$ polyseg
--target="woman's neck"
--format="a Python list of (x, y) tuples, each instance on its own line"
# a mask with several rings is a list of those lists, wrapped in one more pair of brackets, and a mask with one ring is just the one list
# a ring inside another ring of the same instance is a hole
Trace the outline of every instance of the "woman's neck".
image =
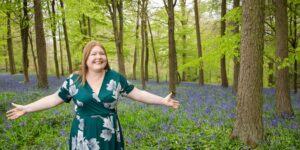
[(88, 71), (86, 76), (88, 79), (95, 80), (102, 78), (104, 75), (106, 70), (102, 69), (104, 70), (98, 71), (100, 72)]

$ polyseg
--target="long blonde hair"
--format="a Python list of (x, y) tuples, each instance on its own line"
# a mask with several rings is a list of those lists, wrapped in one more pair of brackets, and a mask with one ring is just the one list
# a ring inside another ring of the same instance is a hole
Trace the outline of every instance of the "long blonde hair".
[[(83, 55), (81, 65), (79, 71), (76, 72), (78, 73), (80, 77), (79, 77), (81, 81), (81, 85), (84, 85), (86, 82), (86, 75), (88, 70), (88, 66), (86, 64), (88, 58), (93, 47), (98, 46), (103, 49), (104, 53), (106, 56), (107, 57), (107, 54), (105, 49), (103, 45), (98, 42), (93, 40), (93, 41), (88, 42), (85, 46), (83, 50)], [(104, 69), (107, 70), (111, 69), (110, 68), (108, 61), (108, 59), (107, 59), (107, 63)]]

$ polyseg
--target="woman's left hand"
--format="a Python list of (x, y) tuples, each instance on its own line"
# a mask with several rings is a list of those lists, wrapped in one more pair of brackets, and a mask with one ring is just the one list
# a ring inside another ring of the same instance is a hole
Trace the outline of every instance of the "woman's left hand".
[(167, 106), (171, 107), (175, 109), (179, 108), (180, 104), (179, 101), (177, 101), (171, 98), (172, 93), (169, 94), (169, 95), (164, 98), (165, 104)]

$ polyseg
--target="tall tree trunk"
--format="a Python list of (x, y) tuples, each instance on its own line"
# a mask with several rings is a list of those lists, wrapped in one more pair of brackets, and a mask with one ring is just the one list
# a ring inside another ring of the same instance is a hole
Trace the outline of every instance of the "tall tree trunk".
[(176, 0), (175, 1), (175, 3), (173, 3), (173, 0), (168, 0), (167, 4), (166, 1), (167, 0), (163, 0), (168, 16), (168, 26), (169, 52), (169, 91), (176, 95), (176, 91), (177, 75), (177, 62), (175, 40), (174, 32), (175, 28), (174, 29), (175, 24), (174, 13), (174, 8), (176, 4)]
[[(182, 11), (181, 21), (180, 21), (182, 25), (183, 30), (187, 28), (188, 16), (187, 18), (186, 11), (186, 0), (181, 0), (180, 3), (181, 13)], [(186, 33), (183, 33), (181, 38), (182, 40), (182, 45), (183, 49), (182, 56), (182, 64), (186, 64), (186, 58), (187, 42), (187, 37)], [(182, 81), (186, 81), (186, 72), (187, 71), (183, 70), (182, 75)]]
[(289, 40), (295, 54), (294, 61), (293, 81), (294, 94), (295, 93), (297, 93), (297, 78), (298, 71), (297, 66), (298, 68), (297, 63), (298, 62), (297, 60), (296, 49), (298, 46), (297, 28), (297, 22), (296, 5), (292, 2), (290, 2), (290, 9), (292, 13), (290, 19), (290, 34), (291, 40)]
[(140, 20), (139, 22), (140, 14), (139, 16), (140, 12), (140, 0), (138, 0), (137, 15), (136, 26), (135, 41), (135, 46), (134, 55), (133, 70), (133, 78), (134, 80), (138, 79), (136, 77), (136, 67), (138, 54), (139, 44), (139, 24)]
[(27, 7), (27, 0), (23, 0), (23, 15), (20, 24), (21, 33), (22, 47), (22, 61), (23, 67), (24, 81), (25, 83), (29, 82), (28, 67), (29, 67), (28, 52), (28, 43), (29, 25), (29, 19)]
[[(202, 58), (202, 49), (201, 40), (200, 31), (199, 16), (198, 5), (198, 1), (196, 0), (194, 0), (194, 6), (195, 18), (196, 30), (197, 44), (198, 54), (198, 58)], [(199, 79), (198, 81), (199, 85), (204, 85), (204, 76), (203, 65), (203, 61), (200, 61), (199, 72)]]
[(108, 0), (106, 0), (106, 4), (109, 10), (111, 19), (113, 26), (113, 28), (115, 43), (117, 51), (117, 55), (118, 61), (119, 72), (125, 76), (126, 78), (125, 63), (123, 53), (123, 1), (121, 0), (111, 0), (111, 2), (108, 2)]
[(231, 136), (233, 138), (238, 138), (244, 143), (245, 143), (253, 148), (257, 147), (259, 143), (263, 140), (263, 133), (264, 135), (262, 116), (262, 99), (263, 77), (263, 60), (264, 38), (264, 10), (265, 0), (253, 0), (251, 1), (243, 1), (242, 12), (242, 18), (241, 45), (240, 71), (237, 97), (236, 118)]
[(287, 10), (287, 1), (285, 0), (277, 0), (275, 1), (276, 9), (275, 17), (276, 39), (276, 56), (281, 61), (276, 63), (276, 78), (275, 82), (276, 92), (276, 113), (281, 116), (283, 117), (287, 117), (295, 115), (294, 114), (291, 105), (290, 98), (289, 75), (289, 71), (288, 66), (283, 68), (279, 68), (279, 66), (283, 60), (288, 58), (288, 31)]
[(68, 61), (69, 71), (70, 75), (73, 71), (72, 67), (72, 63), (70, 49), (69, 43), (68, 36), (67, 28), (65, 18), (64, 5), (63, 0), (60, 0), (60, 3), (62, 11), (62, 21), (64, 33), (65, 42), (67, 55)]
[[(268, 85), (269, 87), (273, 87), (274, 83), (274, 80), (273, 73), (269, 73), (271, 74), (268, 75)], [(268, 69), (271, 70), (272, 70), (272, 72), (273, 72), (274, 69), (274, 63), (273, 62), (269, 62), (268, 65)]]
[(148, 17), (147, 12), (147, 8), (145, 11), (145, 17), (144, 15), (145, 19), (144, 17), (145, 21), (145, 26), (144, 30), (145, 34), (145, 51), (146, 49), (145, 53), (146, 51), (145, 60), (145, 81), (148, 81), (149, 75), (148, 67), (149, 59), (149, 41), (147, 27), (147, 19)]
[[(222, 54), (220, 62), (221, 74), (221, 83), (222, 81), (221, 85), (224, 87), (228, 87), (228, 83), (226, 69), (226, 58), (225, 54)], [(225, 16), (226, 12), (226, 0), (222, 0), (221, 9), (221, 18), (222, 18)], [(225, 35), (226, 26), (225, 21), (226, 20), (222, 19), (221, 22), (221, 37)]]
[(7, 44), (8, 52), (9, 60), (9, 64), (10, 72), (12, 75), (16, 73), (15, 61), (14, 58), (13, 45), (11, 32), (10, 13), (8, 12), (6, 13), (7, 17)]
[(59, 80), (60, 77), (59, 68), (57, 55), (57, 51), (56, 34), (56, 25), (55, 14), (56, 16), (55, 11), (55, 0), (52, 0), (51, 5), (52, 13), (50, 9), (50, 8), (49, 4), (50, 5), (48, 1), (47, 2), (48, 8), (48, 12), (51, 19), (51, 30), (52, 34), (53, 46), (54, 54), (53, 52), (54, 56), (54, 62), (55, 66), (56, 76)]
[(37, 65), (36, 56), (34, 52), (33, 43), (32, 38), (31, 34), (32, 35), (31, 31), (29, 29), (29, 38), (30, 46), (32, 54), (34, 64), (37, 80), (39, 78), (38, 69)]
[(87, 17), (87, 19), (88, 25), (87, 23), (88, 31), (88, 36), (91, 37), (92, 36), (91, 33), (91, 22), (90, 17)]
[(63, 57), (63, 51), (62, 44), (61, 40), (62, 42), (61, 37), (61, 32), (60, 28), (61, 30), (60, 26), (58, 29), (59, 39), (59, 45), (60, 53), (61, 67), (61, 76), (64, 76), (64, 72)]
[(146, 41), (145, 43), (145, 33), (144, 31), (146, 27), (146, 22), (145, 18), (147, 6), (148, 4), (148, 0), (142, 0), (141, 13), (141, 33), (142, 43), (141, 60), (141, 75), (142, 89), (146, 89), (145, 78), (145, 71), (144, 62), (145, 64), (144, 60), (145, 46)]
[(158, 64), (156, 54), (154, 43), (153, 36), (150, 23), (149, 18), (147, 15), (147, 20), (150, 34), (151, 38), (152, 47), (154, 60), (155, 64), (156, 79), (157, 84), (158, 82), (159, 84), (159, 79)]
[[(233, 59), (234, 65), (234, 76), (233, 85), (233, 89), (235, 92), (236, 94), (238, 89), (238, 87), (237, 89), (238, 85), (238, 80), (239, 72), (240, 64), (238, 60), (238, 57), (236, 56), (235, 55)], [(233, 24), (234, 28), (233, 32), (234, 34), (238, 34), (239, 32), (239, 26), (238, 22), (234, 22)], [(233, 3), (233, 8), (235, 8), (239, 7), (240, 3), (240, 0), (234, 0)], [(234, 51), (239, 54), (240, 52), (239, 48), (236, 48)]]
[(36, 45), (38, 60), (39, 75), (38, 82), (38, 87), (41, 88), (48, 88), (47, 66), (47, 55), (45, 38), (44, 34), (43, 23), (43, 17), (41, 5), (41, 1), (39, 0), (34, 0), (34, 10), (35, 14), (34, 16), (35, 22), (36, 40)]

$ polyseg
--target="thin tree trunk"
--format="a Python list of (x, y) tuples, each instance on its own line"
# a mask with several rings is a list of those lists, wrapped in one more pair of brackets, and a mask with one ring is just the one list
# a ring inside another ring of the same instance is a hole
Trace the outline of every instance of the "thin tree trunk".
[(88, 36), (91, 37), (92, 36), (91, 33), (91, 22), (90, 17), (87, 17), (87, 19), (88, 25), (87, 23), (88, 27)]
[(236, 119), (234, 124), (234, 128), (231, 135), (231, 138), (238, 138), (244, 143), (254, 148), (258, 146), (262, 142), (264, 133), (263, 127), (262, 114), (262, 99), (263, 77), (263, 60), (264, 38), (264, 10), (265, 0), (253, 0), (251, 1), (243, 1), (242, 12), (242, 27), (241, 36), (240, 71), (238, 85), (237, 101), (236, 112)]
[(69, 43), (68, 36), (67, 28), (65, 18), (64, 5), (63, 0), (60, 0), (60, 3), (62, 11), (62, 21), (64, 34), (66, 49), (68, 61), (69, 71), (70, 75), (73, 71), (72, 66), (72, 63), (71, 56)]
[(41, 1), (39, 0), (34, 0), (34, 8), (35, 16), (34, 14), (35, 22), (36, 40), (36, 45), (38, 60), (39, 75), (38, 82), (38, 87), (41, 88), (48, 88), (47, 66), (47, 55), (45, 38), (44, 34), (43, 23), (43, 17), (41, 5)]
[(61, 29), (59, 26), (58, 30), (59, 38), (59, 45), (60, 53), (61, 67), (61, 76), (64, 76), (64, 68), (63, 65), (64, 67), (63, 62), (63, 52), (61, 38), (61, 30), (59, 29)]
[(39, 78), (38, 69), (37, 65), (36, 56), (34, 52), (33, 43), (31, 35), (32, 35), (31, 31), (29, 31), (29, 39), (32, 55), (34, 64), (37, 80)]
[(139, 41), (139, 24), (140, 20), (139, 22), (140, 14), (139, 16), (140, 12), (140, 0), (138, 0), (137, 16), (136, 25), (135, 41), (135, 46), (134, 55), (133, 70), (133, 78), (134, 80), (138, 79), (136, 77), (136, 71), (137, 59), (138, 55)]
[(147, 9), (146, 7), (144, 19), (145, 19), (145, 25), (144, 29), (145, 35), (145, 51), (146, 49), (145, 53), (146, 51), (145, 60), (145, 81), (148, 81), (149, 75), (148, 67), (149, 59), (149, 41), (147, 27), (147, 17), (148, 17), (147, 13)]
[(146, 89), (145, 78), (145, 71), (144, 62), (145, 64), (144, 60), (145, 44), (145, 33), (144, 31), (146, 27), (146, 22), (145, 18), (146, 12), (148, 1), (146, 0), (142, 0), (141, 13), (141, 33), (142, 43), (141, 60), (141, 75), (142, 89)]
[(175, 28), (174, 29), (175, 24), (174, 13), (174, 8), (176, 4), (176, 0), (175, 1), (175, 3), (173, 3), (173, 0), (168, 0), (167, 4), (166, 1), (167, 0), (163, 0), (168, 16), (168, 26), (169, 52), (169, 91), (176, 95), (176, 91), (177, 75), (177, 64), (175, 40), (174, 32)]
[(294, 93), (297, 93), (297, 73), (298, 75), (297, 62), (298, 62), (296, 58), (297, 58), (296, 51), (297, 46), (298, 48), (298, 44), (297, 29), (297, 20), (296, 7), (294, 3), (292, 2), (290, 2), (290, 9), (292, 13), (290, 19), (290, 34), (291, 40), (289, 40), (295, 54), (294, 61), (293, 81), (293, 85)]
[[(269, 87), (273, 87), (274, 85), (274, 78), (273, 73), (270, 73), (268, 76), (268, 85)], [(274, 70), (274, 63), (273, 62), (269, 62), (268, 65), (268, 69), (270, 70)]]
[[(195, 18), (196, 30), (197, 44), (198, 54), (198, 58), (202, 58), (202, 49), (200, 31), (199, 16), (198, 5), (198, 1), (196, 0), (194, 0), (194, 8)], [(199, 72), (199, 79), (198, 81), (199, 85), (204, 85), (204, 76), (203, 65), (203, 61), (200, 61)]]
[(48, 8), (48, 12), (51, 19), (51, 28), (53, 43), (54, 56), (54, 60), (56, 75), (57, 78), (60, 79), (59, 67), (57, 55), (57, 50), (56, 33), (56, 25), (55, 14), (56, 16), (55, 11), (55, 2), (56, 1), (52, 0), (51, 5), (52, 11), (51, 13), (50, 6), (50, 5), (48, 1), (47, 2)]
[[(238, 87), (237, 89), (238, 85), (238, 80), (239, 72), (240, 64), (238, 60), (237, 56), (234, 56), (233, 60), (234, 64), (234, 73), (233, 88), (234, 92), (237, 93)], [(239, 26), (238, 22), (234, 22), (233, 24), (234, 28), (233, 32), (234, 34), (238, 34), (239, 32)], [(239, 7), (240, 3), (240, 0), (234, 0), (233, 3), (233, 9)], [(234, 51), (239, 54), (240, 52), (239, 48), (236, 48)]]
[(28, 67), (29, 67), (28, 52), (28, 44), (29, 20), (28, 12), (27, 7), (27, 0), (23, 0), (23, 14), (22, 19), (20, 23), (21, 34), (22, 46), (22, 62), (23, 66), (24, 82), (27, 83), (29, 82)]
[[(225, 54), (222, 54), (220, 62), (221, 70), (221, 76), (222, 86), (224, 87), (228, 87), (228, 83), (226, 69), (226, 58)], [(225, 16), (226, 12), (226, 0), (222, 0), (221, 9), (221, 18), (223, 18)], [(222, 21), (221, 19), (221, 37), (225, 35), (225, 32), (226, 28), (225, 30), (226, 26), (224, 18)]]
[(159, 76), (158, 67), (157, 56), (156, 55), (154, 43), (153, 36), (150, 23), (149, 18), (148, 16), (147, 19), (147, 20), (150, 34), (151, 38), (152, 47), (154, 60), (155, 61), (155, 65), (156, 77), (156, 82), (159, 83)]
[(289, 74), (289, 70), (288, 66), (283, 68), (279, 68), (279, 66), (284, 59), (288, 58), (288, 31), (287, 10), (287, 1), (285, 0), (277, 0), (275, 1), (276, 9), (275, 17), (276, 39), (276, 57), (279, 58), (280, 62), (276, 64), (276, 78), (275, 82), (276, 90), (276, 114), (282, 117), (289, 117), (294, 115), (291, 104), (290, 99)]
[[(182, 28), (185, 29), (186, 29), (187, 24), (188, 20), (188, 18), (186, 14), (186, 0), (181, 0), (180, 2), (180, 6), (182, 14), (181, 19)], [(181, 38), (182, 38), (182, 45), (183, 49), (182, 56), (182, 64), (186, 64), (186, 58), (187, 42), (187, 37), (186, 33), (184, 33)], [(186, 81), (186, 72), (187, 71), (183, 70), (182, 75), (182, 81)]]
[(10, 13), (8, 12), (6, 13), (7, 17), (7, 44), (8, 52), (9, 60), (9, 64), (10, 72), (12, 75), (16, 73), (15, 61), (14, 58), (13, 45), (11, 32)]
[[(111, 0), (111, 3), (108, 2), (108, 0), (106, 0), (106, 4), (109, 10), (111, 19), (112, 20), (114, 36), (115, 40), (115, 46), (116, 44), (118, 62), (119, 72), (126, 77), (125, 64), (123, 53), (123, 1), (121, 0)], [(117, 18), (118, 16), (118, 20)]]

